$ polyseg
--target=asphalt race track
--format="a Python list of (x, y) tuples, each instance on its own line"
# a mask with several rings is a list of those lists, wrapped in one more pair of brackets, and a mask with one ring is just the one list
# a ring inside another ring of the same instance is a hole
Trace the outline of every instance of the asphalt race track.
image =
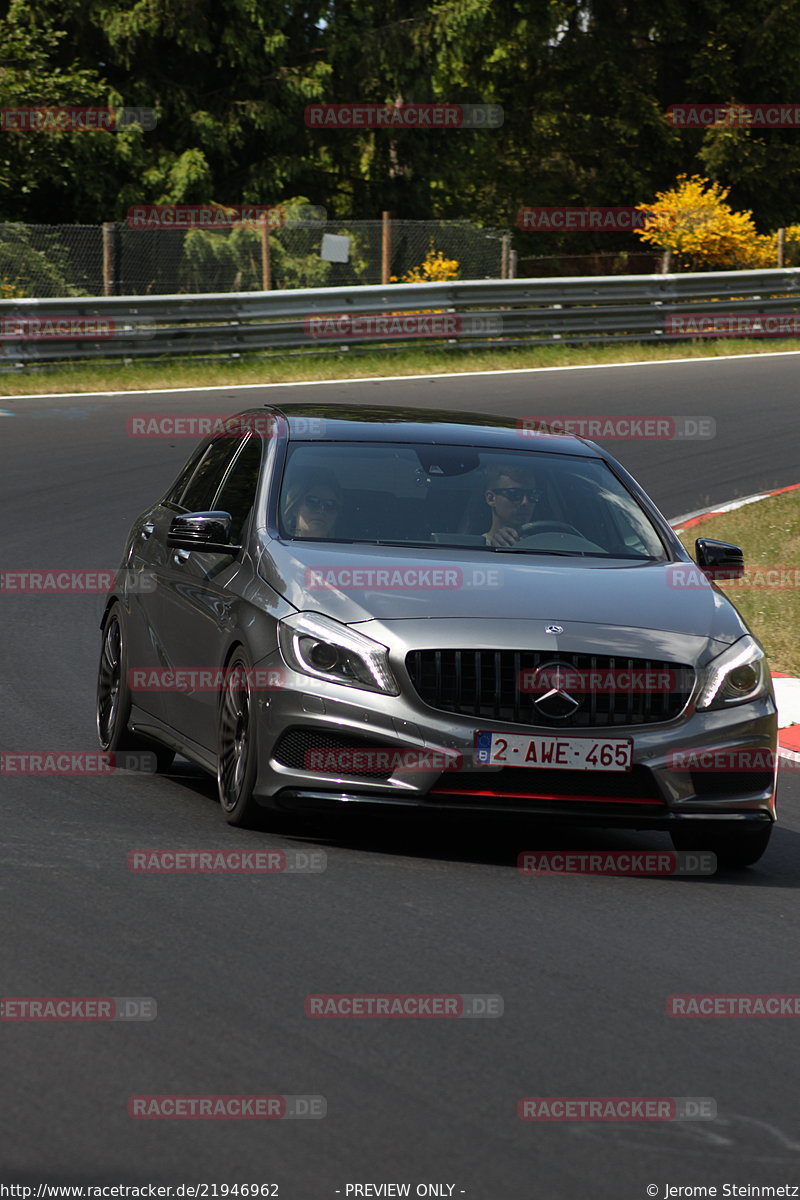
[[(796, 888), (800, 879), (800, 775), (783, 769), (778, 827), (765, 858), (750, 870), (706, 878), (522, 877), (514, 866), (520, 849), (670, 848), (667, 834), (543, 829), (517, 821), (354, 820), (273, 832), (237, 831), (224, 824), (211, 780), (180, 759), (171, 774), (2, 778), (3, 996), (154, 997), (157, 1020), (125, 1023), (2, 1022), (2, 1182), (10, 1184), (278, 1184), (280, 1200), (393, 1194), (346, 1190), (356, 1184), (445, 1184), (437, 1194), (478, 1200), (640, 1200), (649, 1185), (688, 1185), (800, 1185), (799, 1049), (791, 1019), (675, 1020), (664, 1015), (672, 993), (797, 993)], [(234, 413), (265, 401), (305, 399), (493, 411), (514, 416), (699, 415), (716, 419), (713, 440), (607, 443), (670, 518), (739, 496), (798, 482), (798, 357), (793, 355), (605, 369), (183, 393), (2, 400), (2, 494), (3, 567), (115, 567), (131, 520), (174, 478), (195, 440), (131, 439), (125, 429), (131, 413)], [(2, 596), (1, 748), (6, 751), (95, 750), (94, 698), (102, 596)], [(143, 847), (256, 848), (324, 848), (325, 873), (294, 875), (134, 875), (125, 864), (129, 851)], [(505, 1015), (475, 1020), (314, 1020), (304, 1016), (304, 997), (320, 993), (500, 993)], [(517, 1119), (516, 1101), (523, 1096), (713, 1097), (718, 1120), (651, 1123), (531, 1123)], [(125, 1108), (131, 1094), (320, 1094), (328, 1103), (320, 1120), (133, 1120)]]

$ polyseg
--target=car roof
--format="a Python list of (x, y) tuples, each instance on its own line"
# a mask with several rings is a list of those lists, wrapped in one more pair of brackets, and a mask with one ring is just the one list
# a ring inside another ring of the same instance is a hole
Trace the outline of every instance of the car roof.
[[(522, 436), (519, 423), (522, 419), (495, 414), (436, 410), (398, 406), (367, 406), (339, 404), (316, 404), (299, 402), (279, 405), (265, 405), (266, 409), (283, 416), (287, 421), (289, 439), (293, 441), (351, 441), (496, 446), (506, 450), (530, 449), (595, 457), (605, 457), (600, 448), (575, 435), (555, 434), (546, 437)], [(325, 420), (324, 430), (310, 426), (309, 421)], [(543, 423), (538, 427), (546, 432), (549, 427)], [(250, 412), (263, 413), (263, 409)]]

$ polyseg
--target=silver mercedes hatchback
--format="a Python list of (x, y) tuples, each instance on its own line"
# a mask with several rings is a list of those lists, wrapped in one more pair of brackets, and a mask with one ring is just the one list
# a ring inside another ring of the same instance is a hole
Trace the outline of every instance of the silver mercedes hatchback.
[(161, 771), (180, 753), (216, 776), (222, 810), (231, 824), (252, 824), (265, 809), (319, 811), (350, 804), (416, 806), (420, 809), (525, 813), (550, 821), (667, 830), (679, 850), (713, 850), (722, 866), (745, 866), (762, 856), (775, 819), (777, 716), (764, 650), (715, 581), (743, 573), (743, 556), (738, 547), (699, 538), (694, 563), (648, 496), (612, 456), (592, 442), (490, 415), (306, 404), (256, 409), (227, 418), (198, 446), (169, 490), (134, 522), (103, 618), (97, 704), (99, 741), (106, 751), (148, 750)]

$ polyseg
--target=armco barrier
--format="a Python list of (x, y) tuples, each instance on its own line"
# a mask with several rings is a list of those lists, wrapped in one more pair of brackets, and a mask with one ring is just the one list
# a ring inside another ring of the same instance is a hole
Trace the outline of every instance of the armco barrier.
[[(260, 292), (162, 296), (0, 300), (0, 371), (55, 361), (265, 353), (313, 353), (346, 346), (395, 349), (423, 343), (449, 347), (521, 346), (568, 343), (680, 340), (668, 331), (666, 318), (674, 314), (747, 313), (764, 315), (800, 313), (800, 268), (757, 271), (473, 281)], [(103, 335), (93, 340), (85, 332), (88, 321), (105, 322)], [(79, 336), (69, 329), (83, 328)]]

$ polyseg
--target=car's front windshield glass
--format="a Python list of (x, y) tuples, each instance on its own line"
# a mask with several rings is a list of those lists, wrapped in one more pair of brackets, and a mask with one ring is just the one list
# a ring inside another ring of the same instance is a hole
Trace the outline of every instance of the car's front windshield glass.
[(279, 534), (283, 538), (365, 544), (396, 543), (421, 546), (464, 547), (494, 551), (586, 557), (664, 558), (664, 545), (648, 516), (602, 459), (569, 454), (463, 446), (372, 443), (312, 442), (291, 445), (282, 479), (278, 507)]

